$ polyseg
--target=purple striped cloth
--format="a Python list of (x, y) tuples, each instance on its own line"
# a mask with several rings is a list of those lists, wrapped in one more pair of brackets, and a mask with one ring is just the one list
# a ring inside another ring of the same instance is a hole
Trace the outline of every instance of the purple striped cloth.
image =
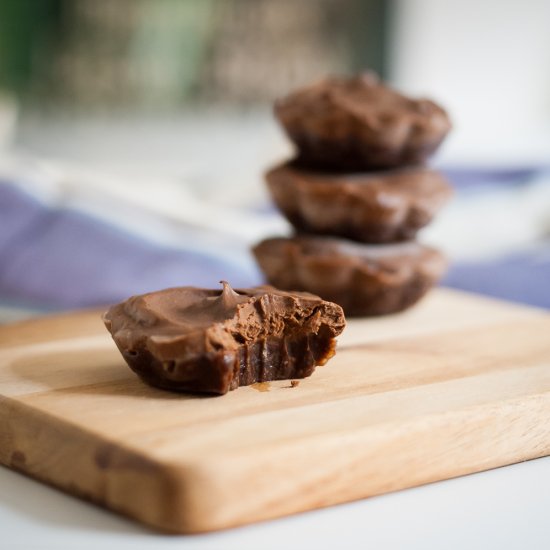
[[(66, 309), (114, 302), (134, 294), (172, 286), (187, 285), (216, 287), (221, 279), (228, 279), (235, 287), (259, 284), (261, 278), (246, 250), (236, 251), (234, 262), (217, 255), (215, 250), (197, 252), (195, 247), (176, 249), (165, 247), (146, 241), (84, 214), (71, 210), (49, 208), (15, 187), (0, 183), (0, 303), (30, 307), (34, 309)], [(196, 238), (190, 231), (189, 239)], [(220, 238), (220, 247), (225, 244)]]
[[(135, 294), (171, 286), (188, 285), (215, 287), (221, 279), (228, 279), (235, 287), (261, 284), (262, 278), (246, 247), (235, 247), (224, 235), (219, 236), (219, 251), (230, 245), (236, 249), (231, 259), (210, 246), (198, 253), (196, 246), (188, 246), (196, 237), (191, 228), (187, 239), (183, 237), (181, 247), (176, 249), (149, 242), (92, 217), (70, 209), (48, 207), (15, 186), (0, 182), (0, 304), (50, 310), (67, 309), (114, 302)], [(453, 265), (443, 284), (453, 287), (543, 307), (550, 308), (550, 241), (533, 251), (516, 254), (490, 262), (460, 263)], [(476, 181), (488, 185), (518, 185), (533, 174), (533, 170), (526, 169), (513, 172), (480, 173), (473, 171), (449, 171), (458, 191), (474, 186)]]

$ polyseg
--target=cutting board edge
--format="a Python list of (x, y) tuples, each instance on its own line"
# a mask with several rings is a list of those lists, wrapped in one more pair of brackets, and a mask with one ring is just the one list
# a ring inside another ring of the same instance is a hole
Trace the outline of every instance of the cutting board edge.
[[(298, 494), (282, 494), (278, 501), (273, 501), (269, 487), (266, 492), (269, 497), (263, 504), (258, 500), (259, 490), (251, 481), (255, 478), (266, 479), (266, 461), (257, 461), (258, 472), (254, 472), (254, 465), (235, 453), (232, 469), (228, 469), (228, 456), (200, 464), (189, 472), (197, 482), (196, 488), (191, 487), (191, 499), (196, 512), (198, 506), (204, 507), (192, 524), (192, 533), (208, 532), (235, 527), (344, 503), (471, 474), (550, 455), (550, 391), (545, 393), (519, 397), (497, 403), (488, 403), (443, 413), (437, 413), (398, 427), (397, 432), (384, 437), (380, 430), (391, 429), (391, 424), (336, 434), (331, 439), (325, 434), (307, 438), (307, 462), (313, 456), (326, 466), (326, 453), (336, 453), (351, 442), (364, 451), (354, 453), (352, 462), (361, 467), (366, 464), (368, 469), (362, 473), (366, 483), (357, 483), (361, 473), (354, 469), (341, 485), (330, 489), (325, 495), (304, 500), (303, 492), (324, 485), (326, 474), (319, 479), (309, 480)], [(477, 459), (457, 462), (453, 453), (462, 436), (472, 446), (470, 427), (479, 426), (478, 440), (474, 442), (478, 453)], [(272, 463), (277, 452), (282, 453), (279, 462), (294, 465), (295, 455), (285, 455), (290, 448), (298, 457), (305, 452), (295, 443), (279, 444), (265, 449)], [(445, 460), (439, 471), (433, 469), (433, 463), (424, 474), (421, 469), (416, 475), (403, 476), (412, 463), (425, 463), (427, 448), (433, 458), (435, 448)], [(404, 449), (403, 438), (413, 439), (416, 434), (424, 435), (425, 442), (414, 441), (408, 448), (421, 451), (419, 455), (396, 456), (387, 451), (394, 447)], [(495, 449), (498, 444), (506, 446), (507, 432), (502, 430), (502, 423), (512, 426), (517, 436), (513, 445), (495, 457)], [(538, 423), (540, 431), (535, 438), (528, 428), (533, 428), (532, 416), (535, 412), (547, 419)], [(439, 425), (441, 439), (434, 444), (434, 423)], [(277, 479), (292, 478), (292, 470), (278, 473)], [(365, 434), (369, 434), (372, 445), (367, 453)], [(452, 416), (455, 432), (449, 432), (449, 420)], [(252, 496), (249, 507), (242, 506), (248, 496)], [(377, 466), (386, 471), (384, 475), (376, 475)], [(332, 474), (337, 475), (340, 470), (332, 463)], [(231, 511), (232, 517), (218, 517), (226, 511)], [(204, 499), (203, 494), (209, 495), (209, 501)], [(454, 433), (459, 440), (451, 440)], [(248, 486), (250, 495), (245, 494)], [(328, 445), (330, 450), (322, 449)]]
[[(10, 397), (0, 396), (0, 423), (9, 426), (9, 430), (0, 432), (0, 464), (4, 466), (92, 504), (107, 508), (123, 516), (168, 533), (193, 532), (192, 525), (188, 526), (185, 518), (178, 519), (178, 529), (174, 529), (172, 520), (165, 521), (164, 516), (173, 509), (191, 509), (190, 503), (186, 502), (188, 493), (181, 477), (186, 467), (180, 463), (175, 470), (169, 463), (145, 455), (124, 444), (45, 412)], [(48, 464), (63, 463), (61, 468), (54, 468), (55, 474), (48, 473)], [(148, 506), (140, 505), (147, 500)]]
[[(302, 485), (295, 494), (283, 494), (273, 501), (269, 487), (262, 502), (257, 496), (262, 494), (261, 481), (266, 474), (266, 460), (251, 463), (236, 454), (233, 461), (210, 461), (194, 463), (147, 458), (128, 447), (54, 417), (44, 433), (43, 412), (8, 398), (1, 398), (0, 421), (9, 408), (20, 419), (11, 428), (18, 433), (19, 443), (9, 446), (9, 435), (0, 447), (0, 463), (57, 488), (165, 532), (190, 534), (215, 531), (366, 498), (536, 458), (550, 454), (550, 392), (437, 414), (400, 426), (397, 432), (380, 433), (390, 427), (383, 425), (350, 432), (308, 438), (308, 450), (304, 458), (304, 446), (293, 442), (278, 445), (273, 456), (273, 449), (263, 449), (270, 454), (267, 465), (272, 465), (279, 452), (282, 464), (293, 465), (297, 457), (306, 460), (314, 456), (325, 465), (346, 445), (352, 445), (351, 469), (344, 479), (319, 494), (315, 487), (326, 487), (326, 474), (301, 481)], [(412, 464), (427, 460), (423, 454), (394, 458), (391, 447), (404, 448), (403, 441), (415, 434), (421, 434), (412, 449), (426, 449), (429, 442), (434, 455), (434, 440), (439, 453), (449, 461), (438, 470), (398, 477)], [(452, 465), (452, 449), (458, 442), (450, 442), (449, 421), (451, 417), (457, 436), (468, 435), (468, 444), (472, 446), (471, 433), (465, 428), (474, 424), (480, 425), (478, 452), (489, 439), (492, 443), (474, 460)], [(494, 445), (503, 435), (501, 422), (512, 426), (521, 437), (514, 439), (514, 447), (494, 459)], [(80, 452), (65, 451), (72, 464), (48, 476), (42, 472), (44, 460), (64, 461), (62, 449), (67, 440)], [(527, 436), (532, 425), (532, 414), (546, 414), (546, 422), (539, 422), (540, 435), (532, 442)], [(330, 469), (331, 475), (336, 476), (346, 467), (333, 462)], [(279, 477), (293, 479), (291, 468), (279, 473)], [(365, 450), (365, 438), (375, 442)], [(38, 441), (48, 443), (37, 445), (36, 430), (40, 432)], [(254, 487), (255, 475), (261, 486)], [(375, 474), (378, 466), (385, 474)], [(246, 500), (252, 496), (253, 507)], [(422, 433), (427, 441), (421, 443)], [(367, 479), (359, 484), (356, 479)], [(85, 478), (88, 486), (81, 485)]]

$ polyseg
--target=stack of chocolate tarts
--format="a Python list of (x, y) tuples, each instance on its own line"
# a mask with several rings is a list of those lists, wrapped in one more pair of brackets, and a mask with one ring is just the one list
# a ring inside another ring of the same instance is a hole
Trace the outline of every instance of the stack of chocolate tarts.
[(415, 303), (440, 279), (446, 268), (446, 260), (441, 253), (416, 241), (416, 233), (431, 221), (451, 195), (451, 188), (442, 175), (424, 165), (452, 127), (445, 111), (432, 101), (410, 99), (389, 88), (371, 74), (350, 78), (330, 78), (295, 92), (279, 101), (274, 108), (277, 117), (298, 150), (298, 158), (270, 170), (266, 176), (268, 187), (277, 206), (295, 228), (296, 234), (289, 238), (270, 238), (255, 245), (254, 254), (269, 282), (280, 289), (308, 291), (341, 305), (348, 316), (381, 315), (401, 311)]

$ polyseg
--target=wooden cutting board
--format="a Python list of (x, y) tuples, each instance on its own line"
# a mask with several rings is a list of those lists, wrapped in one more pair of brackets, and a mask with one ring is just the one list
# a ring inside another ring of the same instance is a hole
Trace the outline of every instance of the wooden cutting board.
[(245, 387), (220, 397), (200, 397), (168, 393), (146, 386), (126, 367), (95, 311), (34, 320), (0, 328), (0, 461), (10, 467), (160, 529), (178, 532), (199, 532), (225, 528), (397, 490), (550, 454), (550, 314), (447, 290), (437, 290), (410, 312), (381, 319), (351, 321), (340, 341), (336, 357), (294, 388), (286, 381), (269, 384), (269, 389)]

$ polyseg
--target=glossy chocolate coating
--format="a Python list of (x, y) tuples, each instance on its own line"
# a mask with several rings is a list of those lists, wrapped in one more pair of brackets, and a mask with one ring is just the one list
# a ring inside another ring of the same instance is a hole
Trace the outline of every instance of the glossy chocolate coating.
[(325, 173), (298, 168), (292, 163), (286, 163), (267, 172), (266, 178), (269, 189), (277, 206), (299, 232), (338, 236), (367, 243), (385, 243), (412, 239), (421, 228), (428, 224), (452, 194), (451, 187), (439, 172), (420, 167), (398, 169), (376, 172), (345, 174)]
[(188, 287), (173, 288), (133, 297), (110, 308), (103, 317), (106, 326), (127, 363), (143, 380), (152, 385), (171, 390), (223, 394), (242, 385), (273, 380), (308, 377), (317, 365), (324, 364), (334, 353), (336, 336), (341, 333), (345, 325), (342, 308), (310, 294), (279, 291), (268, 286), (234, 290), (224, 281), (223, 290), (211, 290)]
[(365, 170), (422, 163), (436, 150), (451, 128), (451, 123), (447, 114), (440, 106), (430, 100), (408, 98), (385, 85), (372, 72), (349, 78), (332, 77), (298, 90), (279, 100), (275, 106), (275, 114), (291, 140), (295, 143), (301, 163), (306, 167), (342, 170)]
[(282, 289), (293, 289), (311, 292), (342, 306), (347, 316), (367, 316), (388, 314), (404, 310), (419, 300), (437, 281), (445, 273), (446, 261), (442, 254), (434, 249), (412, 242), (383, 245), (366, 245), (340, 239), (302, 236), (291, 238), (275, 238), (264, 240), (254, 248), (254, 253), (259, 264), (270, 283)]

